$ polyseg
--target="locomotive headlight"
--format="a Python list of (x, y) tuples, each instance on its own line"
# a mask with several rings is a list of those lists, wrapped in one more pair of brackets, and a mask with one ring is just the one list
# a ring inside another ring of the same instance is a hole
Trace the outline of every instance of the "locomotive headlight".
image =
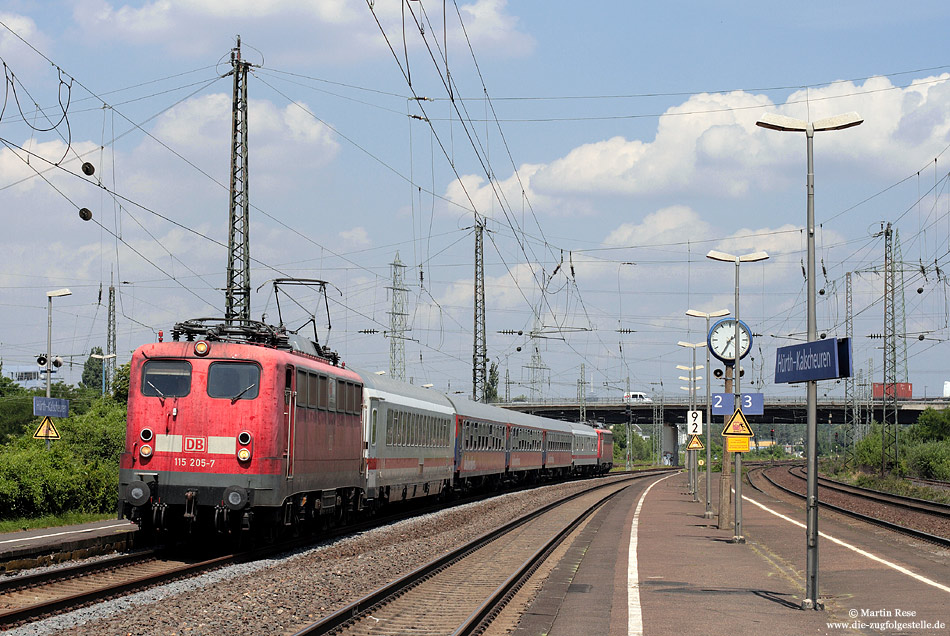
[(140, 454), (143, 459), (146, 459), (152, 456), (153, 452), (151, 445), (147, 444), (143, 444), (140, 449)]
[(195, 355), (202, 357), (207, 355), (210, 350), (210, 346), (208, 342), (204, 341), (197, 341), (194, 347), (194, 351)]
[(237, 452), (237, 456), (238, 460), (244, 462), (248, 461), (251, 457), (251, 450), (245, 447), (241, 447)]

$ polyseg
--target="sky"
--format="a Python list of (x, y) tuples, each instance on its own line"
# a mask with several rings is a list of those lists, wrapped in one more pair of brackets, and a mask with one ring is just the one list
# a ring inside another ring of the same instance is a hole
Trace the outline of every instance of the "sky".
[[(755, 333), (742, 390), (801, 397), (805, 387), (774, 383), (775, 348), (804, 341), (806, 333), (806, 136), (756, 127), (766, 112), (810, 121), (854, 111), (864, 120), (860, 127), (815, 133), (814, 145), (817, 332), (834, 338), (847, 335), (847, 278), (851, 280), (854, 373), (863, 380), (883, 381), (885, 227), (892, 224), (899, 379), (913, 383), (914, 396), (940, 396), (950, 373), (947, 365), (950, 269), (950, 60), (940, 55), (950, 12), (946, 2), (806, 2), (787, 15), (758, 3), (581, 3), (556, 0), (292, 0), (6, 1), (0, 9), (0, 52), (6, 76), (0, 131), (0, 355), (5, 369), (30, 365), (47, 346), (48, 291), (69, 288), (73, 295), (52, 299), (52, 351), (66, 360), (63, 379), (76, 383), (90, 350), (106, 346), (109, 283), (115, 286), (118, 363), (184, 319), (224, 315), (227, 260), (232, 91), (230, 54), (240, 35), (242, 59), (248, 62), (248, 178), (252, 317), (312, 335), (311, 315), (320, 340), (357, 369), (389, 370), (394, 286), (406, 289), (405, 375), (415, 383), (466, 394), (472, 393), (474, 225), (484, 222), (487, 356), (499, 365), (501, 396), (577, 397), (581, 377), (587, 399), (619, 397), (623, 389), (683, 397), (680, 366), (692, 366), (692, 351), (676, 343), (705, 341), (706, 323), (685, 311), (735, 310), (736, 266), (706, 258), (710, 249), (734, 254), (767, 251), (769, 260), (739, 266), (740, 317)], [(327, 299), (310, 286), (282, 290), (279, 314), (272, 279), (290, 277), (327, 280)], [(819, 396), (844, 396), (842, 381), (819, 384)], [(392, 283), (397, 253), (405, 283)]]

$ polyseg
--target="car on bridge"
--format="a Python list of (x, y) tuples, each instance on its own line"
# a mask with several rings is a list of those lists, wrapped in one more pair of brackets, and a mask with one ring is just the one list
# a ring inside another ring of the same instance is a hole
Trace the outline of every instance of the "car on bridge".
[(642, 392), (626, 392), (623, 396), (623, 403), (652, 403), (652, 399)]

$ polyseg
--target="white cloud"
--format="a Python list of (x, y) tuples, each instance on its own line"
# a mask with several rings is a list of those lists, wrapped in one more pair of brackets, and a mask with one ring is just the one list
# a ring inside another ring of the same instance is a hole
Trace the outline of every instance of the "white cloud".
[[(314, 56), (350, 61), (389, 50), (372, 14), (392, 38), (403, 31), (403, 18), (399, 3), (376, 2), (372, 13), (365, 3), (348, 0), (180, 0), (157, 0), (139, 5), (103, 0), (77, 0), (73, 17), (87, 36), (105, 40), (117, 40), (130, 44), (161, 44), (177, 55), (205, 55), (220, 51), (221, 41), (207, 37), (208, 33), (244, 33), (244, 43), (267, 53), (268, 61), (313, 60)], [(484, 47), (486, 55), (522, 55), (534, 48), (534, 39), (517, 30), (517, 18), (506, 12), (506, 0), (478, 0), (459, 7), (469, 39), (475, 47)], [(454, 11), (447, 17), (452, 47), (468, 48)], [(424, 51), (426, 47), (414, 28), (409, 31), (416, 34), (406, 42), (410, 50)], [(442, 24), (441, 5), (429, 7), (427, 17), (434, 24)], [(248, 50), (244, 56), (251, 60), (260, 54)], [(407, 11), (406, 21), (413, 20)], [(417, 9), (420, 20), (426, 20)]]
[[(535, 42), (532, 37), (517, 30), (518, 18), (506, 13), (507, 0), (476, 0), (475, 4), (461, 5), (460, 10), (467, 34), (475, 48), (485, 55), (499, 55), (500, 51), (507, 55), (524, 55), (534, 50)], [(460, 31), (456, 36), (464, 36)]]
[(546, 202), (536, 209), (560, 211), (568, 198), (577, 195), (699, 195), (733, 198), (776, 187), (777, 178), (770, 169), (778, 165), (802, 162), (803, 136), (756, 128), (755, 121), (766, 111), (813, 120), (856, 109), (866, 120), (862, 126), (846, 131), (816, 134), (823, 162), (899, 178), (920, 167), (923, 161), (944, 149), (950, 136), (950, 73), (915, 81), (906, 88), (894, 87), (887, 78), (872, 78), (861, 84), (840, 81), (823, 88), (792, 92), (785, 104), (773, 104), (766, 96), (740, 92), (694, 95), (681, 104), (668, 109), (659, 119), (655, 138), (651, 141), (619, 137), (583, 144), (545, 165), (535, 165), (521, 174), (534, 200)]
[[(291, 104), (281, 108), (268, 101), (250, 99), (248, 107), (248, 122), (250, 154), (248, 161), (253, 172), (251, 176), (252, 191), (277, 191), (328, 164), (337, 154), (339, 146), (326, 126), (312, 117), (306, 104)], [(164, 113), (156, 123), (152, 134), (226, 185), (230, 152), (231, 98), (224, 94), (211, 94), (190, 99)], [(145, 139), (137, 154), (155, 154), (154, 145)], [(151, 163), (142, 158), (143, 169), (152, 172)]]
[(339, 235), (345, 247), (349, 249), (357, 249), (369, 247), (372, 243), (365, 228), (359, 226), (348, 230), (340, 232)]
[[(0, 28), (0, 54), (8, 66), (13, 72), (22, 74), (27, 69), (32, 70), (44, 67), (48, 68), (48, 62), (38, 55), (25, 42), (42, 51), (47, 50), (50, 44), (50, 38), (38, 28), (33, 18), (18, 14), (0, 11), (0, 19), (9, 29)], [(17, 34), (10, 33), (11, 30)]]

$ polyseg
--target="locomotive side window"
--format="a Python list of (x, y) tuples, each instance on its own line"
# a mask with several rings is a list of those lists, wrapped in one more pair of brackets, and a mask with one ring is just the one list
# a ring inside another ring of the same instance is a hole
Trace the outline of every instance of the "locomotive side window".
[(297, 369), (297, 383), (296, 387), (297, 393), (297, 408), (303, 408), (310, 406), (308, 395), (308, 375), (306, 371)]
[(308, 375), (308, 394), (309, 398), (308, 405), (312, 408), (319, 408), (318, 375), (312, 373)]
[(240, 399), (251, 400), (258, 397), (259, 391), (261, 370), (256, 364), (245, 362), (215, 362), (210, 365), (208, 375), (207, 392), (209, 397), (231, 399), (233, 403)]
[(318, 391), (318, 400), (317, 404), (318, 408), (325, 410), (329, 408), (329, 394), (328, 385), (329, 379), (325, 376), (319, 376)]
[(189, 395), (191, 382), (191, 365), (188, 361), (156, 360), (150, 360), (144, 363), (141, 393), (146, 396), (164, 397), (179, 397)]
[(337, 393), (337, 382), (332, 379), (328, 379), (328, 384), (327, 384), (329, 391), (328, 404), (327, 408), (332, 411), (337, 409), (337, 400), (339, 399)]

